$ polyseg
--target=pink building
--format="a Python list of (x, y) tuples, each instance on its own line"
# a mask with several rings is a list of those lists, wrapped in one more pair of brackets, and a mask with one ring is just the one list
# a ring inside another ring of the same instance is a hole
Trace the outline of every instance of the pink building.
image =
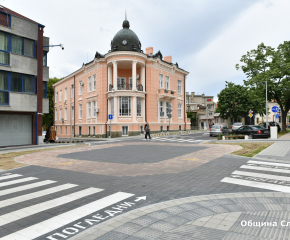
[(166, 110), (171, 104), (172, 108), (172, 117), (170, 120), (170, 130), (174, 131), (190, 129), (190, 122), (186, 116), (186, 109), (185, 96), (186, 92), (185, 85), (186, 77), (190, 73), (180, 68), (177, 63), (173, 65), (171, 56), (164, 57), (163, 61), (160, 51), (154, 54), (152, 47), (146, 48), (146, 55), (141, 49), (141, 43), (138, 37), (133, 31), (129, 29), (129, 23), (126, 19), (123, 23), (123, 28), (116, 34), (111, 42), (111, 49), (107, 54), (102, 55), (97, 52), (94, 60), (86, 64), (54, 85), (55, 95), (55, 124), (57, 131), (58, 137), (69, 137), (71, 133), (70, 128), (72, 124), (72, 132), (73, 136), (78, 136), (107, 137), (109, 133), (110, 120), (108, 118), (108, 114), (113, 114), (113, 120), (111, 120), (111, 127), (112, 137), (134, 135), (139, 135), (143, 130), (145, 123), (149, 123), (151, 132), (155, 132), (166, 131), (169, 127), (169, 120), (167, 117)]

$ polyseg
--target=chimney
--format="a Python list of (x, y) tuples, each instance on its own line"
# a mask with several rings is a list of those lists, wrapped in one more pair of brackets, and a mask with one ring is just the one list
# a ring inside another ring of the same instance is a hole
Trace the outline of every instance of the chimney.
[(164, 61), (171, 63), (172, 63), (172, 56), (166, 56), (165, 58), (164, 56)]
[(149, 55), (153, 55), (153, 47), (147, 47), (146, 50), (146, 54)]

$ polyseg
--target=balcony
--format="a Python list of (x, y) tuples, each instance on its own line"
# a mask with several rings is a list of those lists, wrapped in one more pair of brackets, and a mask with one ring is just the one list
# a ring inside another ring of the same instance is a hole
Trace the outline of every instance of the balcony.
[(174, 96), (174, 92), (175, 92), (174, 90), (162, 89), (159, 90), (158, 98), (161, 99), (165, 99), (172, 100), (176, 98), (176, 96)]
[(117, 86), (117, 90), (132, 90), (132, 84), (124, 83), (122, 84), (118, 84)]

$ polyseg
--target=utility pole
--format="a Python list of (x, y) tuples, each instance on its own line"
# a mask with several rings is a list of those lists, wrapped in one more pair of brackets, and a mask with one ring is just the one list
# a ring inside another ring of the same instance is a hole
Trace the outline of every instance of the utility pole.
[(70, 141), (72, 144), (72, 97), (73, 87), (71, 86), (70, 101)]
[(267, 101), (267, 80), (266, 82), (266, 127), (268, 130), (268, 114)]

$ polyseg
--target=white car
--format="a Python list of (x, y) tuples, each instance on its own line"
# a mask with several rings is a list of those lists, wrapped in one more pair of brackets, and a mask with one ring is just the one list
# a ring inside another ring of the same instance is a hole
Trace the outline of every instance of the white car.
[(243, 126), (243, 123), (241, 122), (237, 122), (233, 124), (232, 127), (232, 131), (234, 132), (242, 126)]

